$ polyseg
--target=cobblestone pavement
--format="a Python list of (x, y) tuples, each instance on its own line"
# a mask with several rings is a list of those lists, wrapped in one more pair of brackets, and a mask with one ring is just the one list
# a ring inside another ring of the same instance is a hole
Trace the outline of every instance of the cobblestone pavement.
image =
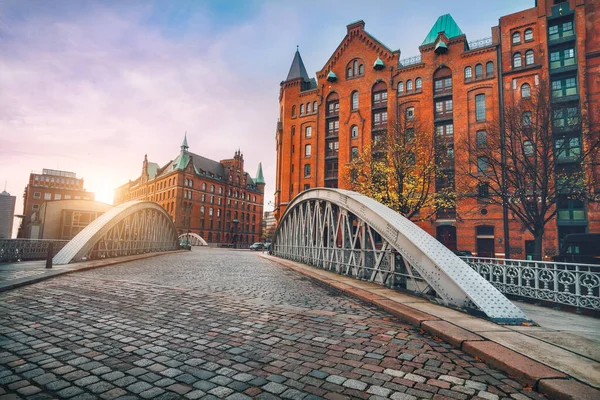
[(298, 274), (263, 259), (251, 252), (195, 248), (192, 252), (154, 258), (67, 275), (4, 293), (0, 297), (0, 398), (50, 399), (55, 398), (87, 399), (142, 398), (146, 399), (203, 398), (317, 399), (371, 398), (413, 399), (422, 398), (445, 399), (534, 399), (543, 397), (477, 360), (373, 307), (320, 285)]

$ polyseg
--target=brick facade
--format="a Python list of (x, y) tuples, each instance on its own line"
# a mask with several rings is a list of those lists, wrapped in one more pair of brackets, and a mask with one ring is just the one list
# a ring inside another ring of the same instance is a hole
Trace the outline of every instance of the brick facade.
[[(484, 131), (491, 121), (499, 120), (506, 100), (519, 95), (525, 82), (533, 89), (545, 81), (550, 87), (553, 80), (574, 76), (577, 82), (577, 95), (552, 100), (554, 105), (564, 101), (582, 109), (582, 118), (591, 134), (597, 134), (600, 118), (600, 28), (593, 21), (600, 22), (600, 2), (575, 0), (562, 2), (539, 0), (534, 8), (501, 17), (498, 26), (491, 28), (491, 38), (469, 43), (450, 15), (441, 16), (419, 49), (421, 57), (400, 61), (400, 52), (391, 50), (364, 30), (365, 23), (360, 21), (347, 25), (347, 34), (321, 70), (316, 72), (316, 79), (309, 79), (298, 51), (287, 79), (280, 84), (280, 116), (277, 128), (277, 168), (275, 201), (277, 218), (281, 217), (288, 203), (301, 191), (315, 187), (345, 187), (340, 177), (343, 166), (350, 162), (352, 147), (359, 151), (372, 141), (378, 130), (391, 128), (408, 109), (414, 114), (414, 119), (435, 129), (451, 130), (445, 141), (453, 150), (454, 164), (449, 171), (457, 183), (467, 178), (463, 172), (473, 157), (460, 144), (475, 141), (478, 131)], [(469, 250), (475, 254), (504, 257), (502, 208), (468, 194), (459, 198), (455, 209), (417, 223), (453, 250)], [(600, 232), (600, 209), (596, 203), (579, 205), (568, 204), (569, 211), (547, 224), (544, 240), (544, 256), (549, 257), (557, 252), (558, 238), (572, 232)], [(525, 258), (530, 251), (532, 237), (514, 216), (509, 215), (511, 258)], [(576, 56), (575, 67), (550, 66), (550, 55), (557, 49), (562, 51), (572, 45)], [(515, 53), (521, 54), (521, 66), (514, 66)], [(583, 213), (573, 212), (572, 207), (580, 207)], [(512, 39), (516, 32), (520, 35), (520, 42)], [(572, 36), (567, 30), (573, 25)], [(444, 87), (446, 80), (451, 87)]]
[(233, 158), (217, 162), (189, 152), (186, 139), (178, 157), (161, 167), (144, 158), (141, 176), (135, 180), (121, 186), (115, 190), (114, 203), (119, 204), (133, 200), (145, 200), (157, 202), (169, 213), (179, 233), (197, 233), (210, 244), (246, 246), (260, 240), (262, 233), (264, 190), (265, 185), (260, 164), (256, 179), (252, 178), (244, 169), (244, 159), (241, 151), (236, 151)]

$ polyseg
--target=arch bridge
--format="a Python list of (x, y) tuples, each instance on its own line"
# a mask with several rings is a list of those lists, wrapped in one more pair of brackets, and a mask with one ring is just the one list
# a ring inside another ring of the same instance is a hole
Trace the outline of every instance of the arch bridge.
[(493, 321), (505, 324), (517, 324), (530, 321), (521, 311), (491, 284), (433, 237), (409, 220), (382, 204), (355, 192), (339, 189), (317, 188), (300, 193), (288, 206), (279, 223), (272, 242), (272, 252), (276, 256), (377, 283), (393, 288), (410, 291), (429, 298), (448, 306), (482, 312)]
[(156, 203), (148, 201), (131, 201), (114, 207), (93, 221), (80, 232), (54, 256), (53, 263), (59, 265), (81, 260), (106, 258), (162, 251), (177, 250), (179, 246), (177, 231), (168, 213)]
[(199, 235), (195, 233), (187, 233), (179, 235), (179, 238), (180, 242), (185, 242), (192, 246), (208, 246), (208, 243)]

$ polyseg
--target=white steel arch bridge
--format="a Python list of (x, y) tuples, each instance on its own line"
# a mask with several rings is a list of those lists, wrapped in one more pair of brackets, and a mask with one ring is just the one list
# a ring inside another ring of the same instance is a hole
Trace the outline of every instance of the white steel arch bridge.
[(176, 229), (168, 213), (156, 203), (148, 201), (131, 201), (114, 207), (93, 221), (79, 233), (54, 256), (53, 263), (59, 265), (86, 259), (108, 258), (145, 253), (174, 250), (179, 249), (179, 242)]
[(446, 305), (462, 309), (474, 309), (485, 314), (492, 321), (505, 324), (517, 324), (531, 321), (514, 304), (462, 260), (417, 225), (377, 201), (352, 191), (324, 188), (314, 188), (301, 193), (289, 204), (278, 225), (272, 244), (272, 253), (276, 256), (308, 264), (328, 270), (426, 296)]
[(179, 238), (180, 242), (184, 242), (189, 243), (190, 246), (208, 246), (208, 243), (199, 235), (195, 233), (187, 233), (179, 235)]

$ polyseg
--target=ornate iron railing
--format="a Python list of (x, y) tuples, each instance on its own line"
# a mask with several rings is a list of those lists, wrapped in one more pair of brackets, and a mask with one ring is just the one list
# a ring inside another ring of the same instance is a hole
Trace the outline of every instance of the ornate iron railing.
[(53, 256), (57, 254), (68, 242), (67, 240), (54, 240), (32, 239), (0, 239), (0, 262), (9, 262), (31, 260), (39, 260), (47, 258), (48, 247), (50, 243), (53, 243)]
[(422, 61), (421, 55), (417, 55), (417, 56), (410, 57), (399, 61), (399, 66), (401, 67), (405, 67), (407, 66), (421, 63)]
[(492, 37), (487, 37), (485, 38), (484, 38), (468, 42), (469, 49), (472, 50), (476, 49), (490, 46), (493, 44)]
[(501, 292), (506, 294), (581, 308), (600, 310), (600, 265), (566, 263), (520, 260), (512, 260), (489, 258), (463, 257), (463, 260)]

